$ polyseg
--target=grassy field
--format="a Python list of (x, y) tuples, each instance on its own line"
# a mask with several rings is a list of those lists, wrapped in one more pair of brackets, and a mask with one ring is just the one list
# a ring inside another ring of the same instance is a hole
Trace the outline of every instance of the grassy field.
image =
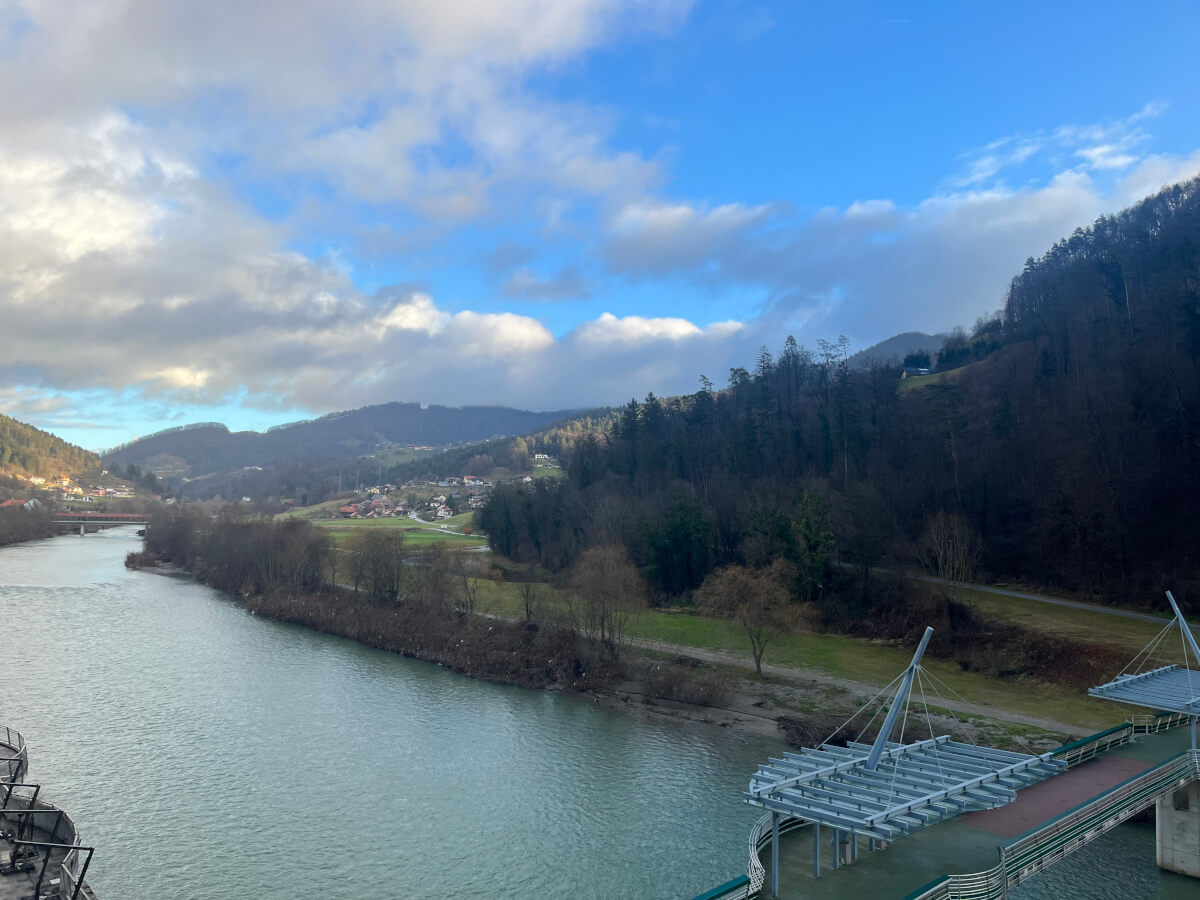
[(486, 537), (478, 535), (468, 535), (427, 525), (420, 525), (407, 518), (385, 518), (381, 519), (334, 519), (314, 520), (313, 524), (329, 530), (335, 543), (339, 546), (345, 542), (354, 531), (364, 528), (391, 528), (403, 530), (405, 545), (413, 547), (422, 547), (437, 542), (444, 542), (463, 547), (474, 547), (485, 546), (487, 542)]
[(1161, 630), (1161, 625), (1113, 616), (1103, 613), (1071, 607), (1057, 606), (1023, 598), (1009, 597), (959, 587), (947, 588), (954, 597), (966, 603), (989, 619), (1016, 624), (1041, 633), (1074, 639), (1090, 643), (1105, 644), (1128, 651), (1131, 658), (1151, 641)]
[(957, 381), (969, 366), (959, 368), (929, 375), (906, 378), (899, 381), (898, 393), (903, 394), (916, 389), (936, 384), (949, 384)]
[(342, 505), (349, 501), (344, 499), (334, 499), (322, 503), (304, 507), (294, 507), (279, 515), (285, 517), (319, 519), (331, 517)]
[(565, 480), (568, 476), (566, 470), (556, 466), (535, 465), (532, 474), (534, 478), (543, 477), (547, 477), (558, 480)]
[(474, 511), (469, 511), (460, 513), (447, 519), (438, 520), (435, 524), (439, 527), (443, 525), (454, 531), (461, 531), (468, 527), (473, 527), (474, 515)]
[[(1099, 729), (1123, 721), (1122, 707), (1087, 697), (1083, 692), (1025, 680), (1002, 680), (962, 670), (956, 663), (927, 658), (923, 666), (969, 702), (1062, 722), (1082, 728)], [(798, 675), (826, 676), (882, 686), (899, 674), (911, 659), (911, 650), (835, 634), (799, 632), (778, 639), (766, 648), (765, 664), (796, 669)], [(702, 617), (683, 610), (644, 610), (629, 622), (629, 637), (730, 654), (751, 661), (748, 643), (742, 628), (732, 621)], [(521, 602), (516, 583), (480, 582), (479, 603), (481, 611), (511, 617), (522, 616)], [(564, 613), (561, 597), (551, 585), (538, 584), (544, 617), (560, 616)]]

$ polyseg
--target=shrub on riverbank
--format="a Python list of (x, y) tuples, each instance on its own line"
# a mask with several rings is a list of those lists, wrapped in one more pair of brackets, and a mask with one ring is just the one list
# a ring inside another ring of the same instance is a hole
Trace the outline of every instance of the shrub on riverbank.
[(51, 522), (49, 514), (42, 510), (28, 510), (18, 507), (0, 509), (0, 545), (15, 543), (52, 536), (57, 533)]
[(728, 702), (731, 692), (728, 683), (717, 670), (684, 655), (668, 661), (653, 661), (646, 664), (641, 677), (643, 695), (649, 698), (664, 699), (704, 706), (720, 707)]
[(159, 562), (155, 554), (152, 551), (144, 550), (139, 552), (132, 552), (127, 555), (124, 563), (126, 568), (135, 570), (140, 569), (157, 567)]
[(372, 605), (350, 591), (334, 589), (315, 593), (276, 590), (245, 597), (247, 610), (349, 638), (369, 646), (437, 663), (458, 672), (488, 680), (530, 687), (555, 687), (574, 690), (608, 689), (620, 676), (621, 670), (571, 629), (556, 625), (532, 626), (500, 619), (458, 617), (439, 604), (407, 603), (396, 605)]

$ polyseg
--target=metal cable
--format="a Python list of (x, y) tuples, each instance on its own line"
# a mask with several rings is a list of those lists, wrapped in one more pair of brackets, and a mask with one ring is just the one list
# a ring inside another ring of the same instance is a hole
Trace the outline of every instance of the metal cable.
[(937, 763), (940, 776), (944, 784), (947, 780), (940, 759), (940, 748), (937, 743), (933, 728), (932, 719), (931, 715), (929, 711), (924, 688), (924, 680), (922, 677), (922, 670), (919, 666), (916, 672), (918, 686), (921, 692), (922, 703), (924, 707), (933, 748), (933, 754)]
[[(822, 743), (828, 743), (876, 700), (885, 693), (903, 677), (903, 673), (899, 675), (881, 689), (825, 739)], [(871, 718), (860, 732), (856, 740), (860, 739), (862, 735), (878, 715), (882, 708), (881, 706)]]

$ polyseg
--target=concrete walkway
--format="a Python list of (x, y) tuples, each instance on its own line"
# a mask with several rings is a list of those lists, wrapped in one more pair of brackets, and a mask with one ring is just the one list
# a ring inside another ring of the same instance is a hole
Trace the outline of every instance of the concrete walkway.
[[(1129, 778), (1170, 759), (1190, 746), (1189, 729), (1181, 727), (1154, 734), (1136, 736), (1131, 743), (1118, 747), (1063, 774), (1018, 792), (1018, 801), (1005, 807), (963, 815), (897, 840), (882, 851), (868, 852), (865, 839), (860, 842), (859, 860), (834, 871), (830, 829), (822, 829), (822, 878), (812, 878), (812, 828), (804, 828), (781, 838), (780, 871), (780, 897), (786, 900), (840, 900), (850, 897), (903, 898), (941, 876), (985, 871), (999, 863), (999, 845), (1105, 792)], [(770, 871), (770, 848), (763, 853), (763, 865)]]

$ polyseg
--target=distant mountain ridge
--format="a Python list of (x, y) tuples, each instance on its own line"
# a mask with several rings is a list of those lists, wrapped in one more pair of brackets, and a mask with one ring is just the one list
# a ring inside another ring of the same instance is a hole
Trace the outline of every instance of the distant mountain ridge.
[(936, 357), (938, 352), (949, 337), (945, 332), (934, 335), (914, 331), (901, 333), (851, 355), (848, 361), (851, 368), (864, 368), (871, 363), (901, 363), (909, 353), (925, 350), (929, 352), (931, 359)]
[(498, 435), (518, 435), (540, 430), (573, 414), (575, 410), (536, 412), (493, 406), (452, 407), (395, 402), (332, 413), (316, 419), (279, 426), (265, 432), (232, 432), (221, 423), (201, 423), (159, 432), (106, 452), (103, 456), (106, 465), (123, 467), (132, 463), (153, 471), (162, 470), (171, 476), (186, 475), (191, 477), (252, 467), (276, 466), (307, 459), (356, 458), (384, 448), (413, 444), (435, 446), (482, 440)]

